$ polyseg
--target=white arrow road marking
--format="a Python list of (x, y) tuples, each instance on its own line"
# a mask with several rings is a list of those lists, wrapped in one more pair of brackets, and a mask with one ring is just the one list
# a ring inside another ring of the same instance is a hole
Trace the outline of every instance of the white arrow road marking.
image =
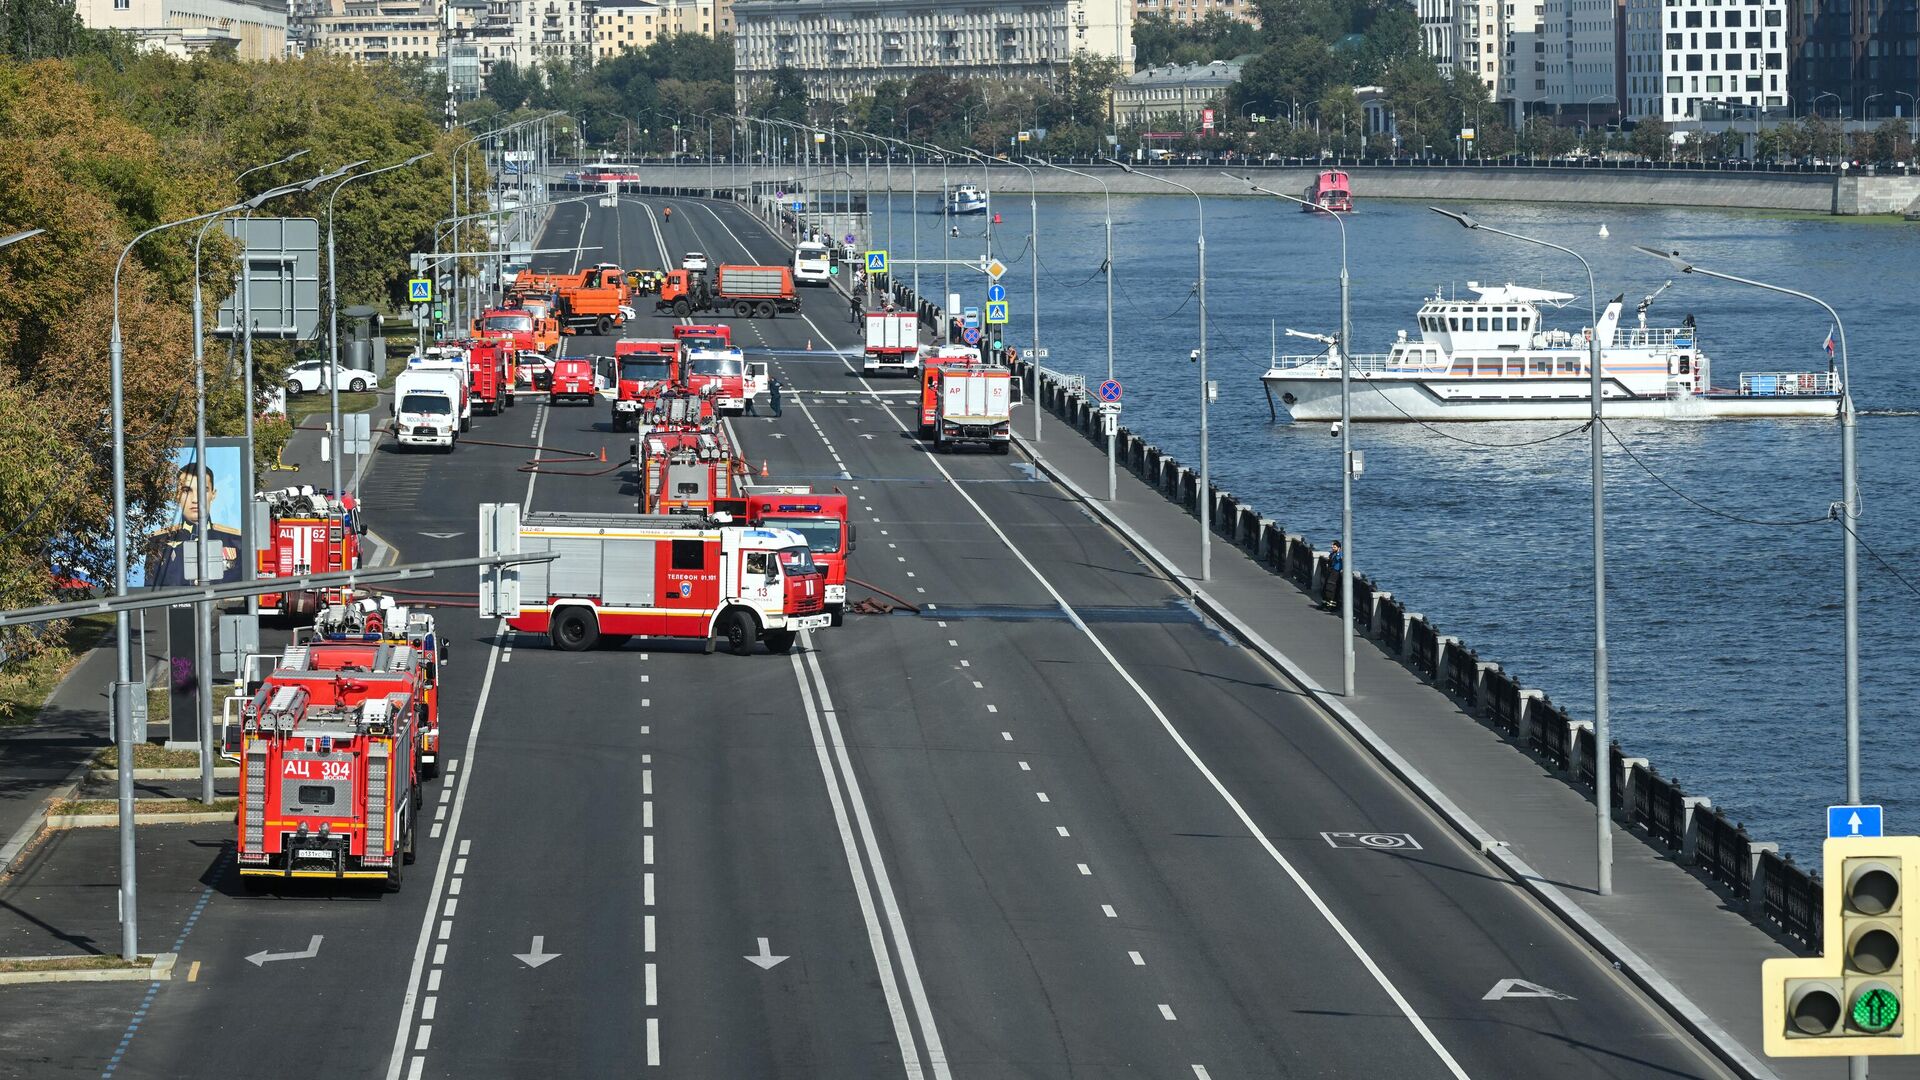
[(875, 438), (875, 435), (871, 433), (861, 433), (859, 437), (869, 440)]
[(781, 433), (770, 433), (768, 437), (775, 439), (782, 439), (786, 438), (786, 435)]
[(1487, 1001), (1525, 998), (1571, 1001), (1576, 999), (1572, 996), (1523, 979), (1510, 978), (1500, 980), (1482, 998)]
[(524, 954), (512, 954), (531, 968), (537, 968), (563, 954), (544, 952), (544, 936), (534, 934), (529, 952)]
[(265, 962), (314, 958), (320, 949), (324, 935), (313, 935), (306, 949), (298, 952), (272, 953), (265, 949), (244, 958), (257, 967), (263, 967)]
[(431, 538), (443, 539), (449, 539), (464, 535), (462, 532), (422, 532), (417, 535), (419, 535)]
[(774, 955), (770, 954), (769, 939), (765, 937), (757, 938), (759, 951), (758, 955), (746, 955), (745, 959), (765, 970), (769, 970), (790, 957), (783, 955)]

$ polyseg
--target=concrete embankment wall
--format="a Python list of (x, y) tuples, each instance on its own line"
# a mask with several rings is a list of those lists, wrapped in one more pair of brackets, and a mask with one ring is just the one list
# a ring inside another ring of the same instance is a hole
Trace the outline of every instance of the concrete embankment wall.
[[(1536, 202), (1754, 209), (1847, 215), (1900, 213), (1920, 200), (1920, 176), (1879, 176), (1543, 167), (1357, 167), (1349, 168), (1357, 199), (1384, 198), (1431, 201)], [(639, 188), (705, 188), (710, 181), (716, 189), (752, 181), (783, 183), (813, 173), (806, 183), (815, 190), (842, 189), (851, 170), (855, 190), (912, 191), (914, 175), (903, 162), (891, 169), (857, 163), (851, 168), (811, 169), (662, 164), (637, 166)], [(1213, 166), (1140, 170), (1174, 179), (1208, 195), (1251, 195), (1245, 175), (1262, 186), (1292, 193), (1303, 191), (1316, 175), (1313, 169), (1232, 167), (1232, 178)], [(1027, 194), (1030, 184), (1027, 170), (1007, 164), (985, 169), (977, 164), (945, 168), (946, 183), (988, 186), (997, 193)], [(1179, 193), (1145, 175), (1132, 175), (1111, 167), (1075, 166), (1103, 178), (1114, 193), (1162, 194)], [(1052, 169), (1036, 168), (1030, 182), (1042, 193), (1100, 193), (1096, 180)], [(939, 191), (943, 174), (941, 165), (920, 165), (918, 180), (922, 196)]]

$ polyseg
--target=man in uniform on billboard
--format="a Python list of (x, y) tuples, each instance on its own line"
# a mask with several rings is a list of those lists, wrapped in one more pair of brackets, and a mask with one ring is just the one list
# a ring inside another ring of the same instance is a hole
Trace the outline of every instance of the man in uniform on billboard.
[[(212, 581), (217, 583), (242, 580), (242, 534), (238, 527), (216, 520), (215, 508), (219, 505), (215, 470), (190, 460), (180, 465), (176, 475), (175, 503), (179, 512), (178, 522), (151, 533), (148, 539), (148, 560), (145, 584), (151, 587), (194, 585), (192, 567), (187, 559), (188, 543), (196, 540), (198, 525), (203, 511), (209, 515), (208, 542), (216, 551)], [(203, 468), (207, 507), (201, 505), (200, 490)]]

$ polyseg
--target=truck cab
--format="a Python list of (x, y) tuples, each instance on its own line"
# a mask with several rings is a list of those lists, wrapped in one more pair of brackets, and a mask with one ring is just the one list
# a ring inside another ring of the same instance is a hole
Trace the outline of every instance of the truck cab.
[(568, 400), (591, 405), (597, 392), (593, 362), (575, 357), (555, 361), (549, 388), (549, 403), (555, 404)]
[(835, 625), (842, 623), (846, 600), (847, 560), (855, 546), (854, 528), (850, 522), (848, 497), (840, 492), (822, 493), (801, 488), (748, 494), (744, 520), (756, 527), (788, 530), (803, 537), (825, 577), (825, 608)]
[(670, 339), (627, 339), (616, 343), (617, 390), (613, 408), (613, 423), (616, 430), (634, 430), (645, 410), (644, 399), (655, 397), (668, 386), (676, 382), (679, 356), (678, 342)]
[(682, 376), (688, 388), (711, 399), (715, 413), (744, 413), (747, 399), (747, 370), (743, 353), (737, 348), (698, 347), (685, 349)]
[(457, 443), (458, 433), (467, 428), (467, 390), (465, 380), (456, 372), (443, 369), (409, 367), (396, 377), (393, 408), (393, 434), (402, 447), (439, 447), (451, 452)]
[(504, 340), (514, 349), (545, 351), (536, 334), (534, 314), (523, 308), (496, 308), (486, 310), (472, 322), (471, 337), (482, 340)]

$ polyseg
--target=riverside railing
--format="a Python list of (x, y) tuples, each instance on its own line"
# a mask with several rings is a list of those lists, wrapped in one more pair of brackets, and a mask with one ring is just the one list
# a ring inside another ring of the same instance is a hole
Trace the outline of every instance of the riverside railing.
[[(1356, 574), (1353, 617), (1356, 629), (1424, 681), (1446, 693), (1468, 716), (1490, 727), (1552, 774), (1592, 795), (1597, 767), (1610, 769), (1615, 819), (1662, 854), (1675, 860), (1791, 947), (1806, 953), (1821, 949), (1821, 883), (1818, 876), (1779, 853), (1777, 844), (1755, 841), (1707, 799), (1689, 795), (1678, 780), (1663, 775), (1645, 759), (1626, 756), (1617, 743), (1608, 746), (1603, 767), (1590, 722), (1574, 721), (1541, 690), (1529, 688), (1456, 638), (1445, 635), (1424, 615), (1407, 610), (1406, 603), (1365, 576)], [(1221, 537), (1247, 553), (1258, 564), (1325, 604), (1327, 583), (1338, 580), (1327, 553), (1218, 487), (1208, 493)], [(1115, 431), (1116, 458), (1129, 472), (1190, 513), (1198, 510), (1195, 472), (1124, 426)], [(1104, 448), (1103, 416), (1084, 388), (1042, 371), (1042, 404)], [(1029, 363), (1016, 361), (1017, 382), (1032, 377)]]

